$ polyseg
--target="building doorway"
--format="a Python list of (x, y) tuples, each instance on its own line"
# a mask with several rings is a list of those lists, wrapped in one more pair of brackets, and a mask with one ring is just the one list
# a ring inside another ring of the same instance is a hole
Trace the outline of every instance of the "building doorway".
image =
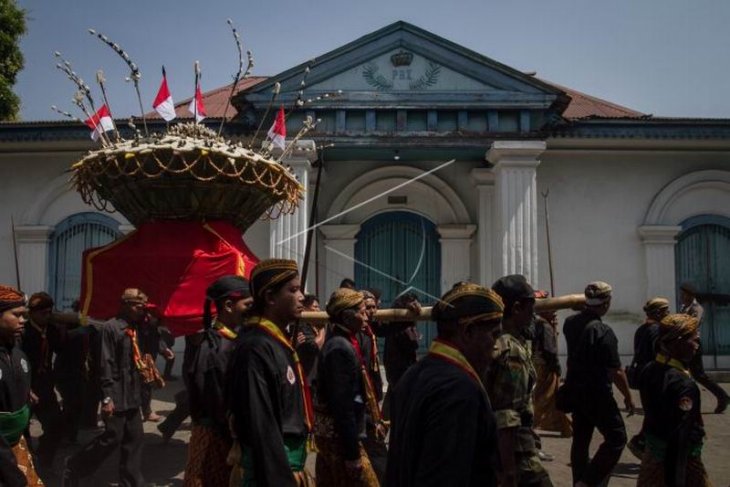
[(679, 236), (675, 254), (676, 264), (677, 288), (681, 282), (691, 282), (699, 292), (698, 300), (704, 308), (704, 315), (701, 328), (701, 334), (704, 353), (713, 357), (712, 366), (717, 369), (717, 357), (730, 355), (730, 219), (717, 216), (697, 216), (682, 222), (682, 231)]
[[(441, 247), (435, 224), (423, 216), (408, 211), (391, 211), (376, 215), (363, 223), (359, 232), (356, 236), (355, 253), (355, 281), (360, 288), (378, 288), (381, 292), (382, 307), (389, 307), (397, 297), (406, 292), (413, 292), (424, 306), (432, 306), (440, 296)], [(419, 344), (419, 353), (425, 353), (436, 334), (434, 323), (427, 323), (418, 326), (421, 337)]]
[(58, 309), (65, 310), (70, 310), (74, 301), (79, 298), (81, 287), (82, 257), (84, 250), (105, 245), (120, 237), (119, 223), (112, 218), (98, 213), (86, 212), (73, 215), (60, 222), (55, 228), (51, 237), (50, 254), (50, 261), (49, 289)]

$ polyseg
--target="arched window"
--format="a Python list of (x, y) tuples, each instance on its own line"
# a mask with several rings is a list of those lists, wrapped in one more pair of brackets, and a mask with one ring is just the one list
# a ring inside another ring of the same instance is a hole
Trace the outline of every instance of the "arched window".
[(708, 355), (730, 355), (730, 218), (711, 215), (703, 215), (690, 218), (682, 222), (682, 231), (679, 236), (676, 248), (676, 266), (677, 286), (683, 282), (691, 282), (699, 292), (698, 300), (704, 308), (704, 315), (701, 328), (701, 335), (704, 353)]
[(65, 219), (56, 226), (51, 237), (49, 263), (49, 289), (58, 309), (70, 309), (74, 300), (78, 299), (81, 288), (82, 256), (84, 250), (95, 247), (103, 246), (121, 236), (118, 222), (112, 218), (103, 214), (88, 212), (73, 215)]

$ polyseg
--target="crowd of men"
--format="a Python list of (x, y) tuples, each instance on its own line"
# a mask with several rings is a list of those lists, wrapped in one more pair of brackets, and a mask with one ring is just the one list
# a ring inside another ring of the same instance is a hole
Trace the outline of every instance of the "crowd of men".
[[(378, 290), (357, 290), (349, 279), (326, 301), (327, 325), (301, 322), (302, 312), (320, 310), (318, 298), (302, 294), (296, 261), (269, 258), (255, 266), (249, 279), (227, 275), (210, 284), (205, 295), (200, 332), (187, 336), (182, 369), (185, 390), (176, 396), (176, 409), (158, 427), (168, 440), (188, 415), (193, 420), (184, 479), (184, 486), (311, 486), (394, 486), (552, 486), (536, 429), (552, 430), (572, 439), (570, 458), (574, 486), (605, 486), (627, 442), (625, 425), (612, 391), (616, 384), (630, 415), (635, 407), (630, 388), (638, 388), (645, 413), (642, 431), (630, 442), (630, 450), (642, 458), (638, 486), (710, 486), (700, 455), (704, 437), (697, 380), (711, 382), (697, 364), (701, 310), (689, 286), (682, 287), (683, 313), (669, 315), (669, 302), (655, 297), (644, 306), (648, 321), (637, 330), (634, 361), (625, 373), (620, 363), (616, 334), (602, 318), (610, 309), (612, 288), (604, 282), (593, 282), (585, 288), (585, 307), (566, 319), (562, 329), (568, 346), (567, 372), (563, 385), (557, 351), (557, 321), (554, 311), (535, 315), (535, 299), (547, 297), (519, 275), (503, 276), (489, 288), (470, 282), (457, 282), (431, 309), (438, 333), (424, 357), (416, 359), (420, 336), (415, 321), (377, 322)], [(123, 486), (144, 486), (141, 468), (144, 421), (159, 420), (150, 407), (151, 390), (165, 383), (154, 365), (157, 352), (170, 361), (175, 357), (143, 290), (127, 288), (121, 296), (119, 312), (95, 334), (86, 327), (51, 326), (52, 298), (44, 293), (26, 297), (13, 287), (1, 286), (0, 301), (0, 486), (43, 485), (33, 463), (50, 464), (63, 437), (74, 439), (81, 423), (97, 421), (97, 407), (105, 424), (103, 432), (64, 461), (63, 486), (72, 487), (90, 476), (107, 457), (120, 448), (119, 483)], [(422, 308), (415, 295), (402, 294), (393, 305), (417, 316)], [(33, 453), (29, 448), (28, 421), (33, 413), (44, 428)], [(718, 398), (717, 413), (727, 407), (727, 395), (720, 386), (710, 385)], [(604, 440), (591, 458), (589, 447), (595, 429)], [(317, 452), (314, 479), (304, 466), (310, 453)], [(382, 355), (388, 386), (385, 396), (380, 369)], [(378, 336), (385, 339), (383, 355), (378, 352)]]

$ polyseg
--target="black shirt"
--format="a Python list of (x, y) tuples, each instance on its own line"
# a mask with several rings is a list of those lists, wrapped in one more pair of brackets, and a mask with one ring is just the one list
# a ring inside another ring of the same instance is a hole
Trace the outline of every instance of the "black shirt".
[(427, 356), (406, 372), (393, 392), (390, 440), (385, 485), (391, 487), (480, 487), (496, 485), (496, 473), (498, 453), (496, 421), (486, 394), (482, 388), (461, 369), (443, 360), (432, 356)]
[(230, 356), (234, 346), (234, 342), (221, 336), (216, 329), (209, 329), (186, 337), (186, 345), (183, 362), (183, 377), (188, 393), (191, 419), (195, 422), (213, 427), (222, 435), (228, 436), (228, 425), (226, 415), (226, 405), (224, 399), (226, 372)]
[(609, 369), (619, 369), (621, 364), (618, 352), (618, 341), (613, 331), (609, 326), (602, 322), (600, 317), (587, 310), (568, 317), (565, 321), (563, 329), (567, 344), (568, 351), (566, 382), (571, 386), (587, 392), (612, 395), (612, 383), (609, 373)]
[(304, 415), (304, 404), (293, 354), (274, 338), (256, 325), (239, 336), (240, 341), (234, 353), (231, 375), (231, 411), (234, 415), (236, 432), (241, 445), (252, 452), (254, 476), (257, 487), (294, 487), (296, 484), (285, 452), (283, 440), (285, 436), (304, 438), (308, 433)]
[(650, 437), (666, 443), (665, 477), (670, 485), (674, 485), (674, 481), (677, 477), (676, 468), (685, 462), (692, 448), (701, 445), (705, 435), (700, 410), (700, 390), (689, 374), (668, 365), (654, 361), (648, 364), (643, 370), (640, 376), (640, 387), (641, 399), (645, 414), (643, 430), (647, 437), (647, 441), (651, 441)]
[(640, 326), (636, 331), (634, 337), (634, 356), (633, 360), (640, 371), (644, 366), (653, 361), (656, 355), (655, 345), (659, 334), (659, 324), (652, 321), (647, 321)]
[[(30, 364), (25, 354), (18, 345), (8, 347), (0, 345), (0, 412), (16, 412), (28, 404), (31, 382)], [(18, 468), (16, 460), (11, 448), (2, 436), (0, 436), (0, 485), (12, 487), (28, 485), (25, 476)]]
[(61, 346), (61, 334), (55, 325), (49, 324), (44, 330), (33, 323), (29, 321), (25, 327), (22, 339), (22, 348), (31, 364), (32, 388), (35, 394), (42, 398), (54, 393), (53, 358), (54, 353), (58, 352)]
[(329, 334), (324, 344), (318, 365), (317, 380), (317, 396), (318, 404), (324, 407), (329, 415), (333, 418), (336, 432), (341, 443), (343, 457), (347, 460), (356, 460), (360, 457), (359, 450), (359, 439), (365, 438), (365, 404), (366, 398), (363, 387), (360, 362), (353, 347), (343, 331), (335, 327)]
[(122, 318), (115, 318), (105, 323), (101, 331), (101, 385), (103, 397), (111, 397), (117, 412), (125, 411), (140, 407), (141, 403), (141, 374), (134, 363), (132, 341), (125, 331), (131, 326)]

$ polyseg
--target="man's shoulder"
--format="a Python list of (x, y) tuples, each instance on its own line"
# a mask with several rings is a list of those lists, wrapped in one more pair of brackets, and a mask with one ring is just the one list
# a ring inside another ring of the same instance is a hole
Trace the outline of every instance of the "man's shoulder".
[(498, 337), (495, 346), (497, 359), (527, 359), (529, 355), (526, 344), (517, 337), (509, 333), (504, 333)]

